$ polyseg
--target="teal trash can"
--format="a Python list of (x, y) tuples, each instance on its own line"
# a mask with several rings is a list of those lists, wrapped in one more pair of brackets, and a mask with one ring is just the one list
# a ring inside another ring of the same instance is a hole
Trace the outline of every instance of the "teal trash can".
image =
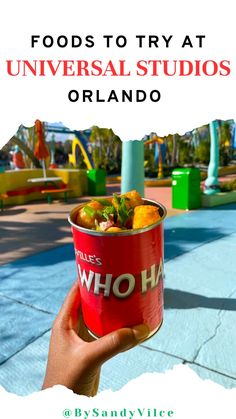
[(201, 207), (200, 171), (199, 169), (195, 168), (177, 168), (172, 173), (172, 208), (188, 210), (192, 209), (196, 209)]
[(87, 171), (88, 185), (88, 194), (92, 196), (97, 196), (106, 195), (106, 171), (102, 169), (93, 169)]

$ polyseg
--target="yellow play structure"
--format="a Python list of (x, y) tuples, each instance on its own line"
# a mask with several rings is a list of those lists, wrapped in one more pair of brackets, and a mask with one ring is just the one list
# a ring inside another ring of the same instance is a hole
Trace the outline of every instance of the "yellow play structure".
[(78, 164), (78, 160), (79, 152), (80, 150), (83, 156), (84, 160), (84, 161), (88, 170), (94, 169), (90, 159), (89, 158), (87, 151), (86, 151), (84, 146), (79, 138), (75, 137), (75, 138), (72, 142), (72, 152), (73, 153), (69, 154), (69, 163), (73, 165), (73, 167), (76, 167)]
[[(28, 182), (28, 179), (33, 178), (42, 178), (42, 169), (23, 169), (21, 170), (10, 170), (0, 174), (0, 200), (2, 199), (5, 205), (20, 205), (35, 200), (43, 199), (42, 193), (40, 191), (40, 186), (37, 187)], [(82, 196), (88, 193), (87, 170), (63, 169), (47, 169), (47, 176), (52, 177), (58, 177), (61, 179), (61, 183), (71, 190), (68, 195), (70, 198)], [(54, 198), (63, 198), (63, 193), (58, 193)], [(44, 182), (43, 179), (40, 185), (44, 186)]]

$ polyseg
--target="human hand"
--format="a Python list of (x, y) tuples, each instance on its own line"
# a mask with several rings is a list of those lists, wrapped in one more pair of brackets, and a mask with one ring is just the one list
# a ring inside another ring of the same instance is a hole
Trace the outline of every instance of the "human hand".
[(96, 340), (91, 337), (87, 331), (80, 313), (80, 297), (77, 280), (69, 292), (63, 304), (61, 309), (54, 322), (51, 335), (47, 367), (44, 381), (42, 389), (45, 389), (59, 384), (63, 385), (77, 393), (89, 396), (94, 396), (97, 392), (98, 388), (101, 365), (106, 361), (114, 356), (131, 348), (142, 342), (149, 335), (149, 328), (145, 325), (140, 325), (130, 328), (122, 328)]

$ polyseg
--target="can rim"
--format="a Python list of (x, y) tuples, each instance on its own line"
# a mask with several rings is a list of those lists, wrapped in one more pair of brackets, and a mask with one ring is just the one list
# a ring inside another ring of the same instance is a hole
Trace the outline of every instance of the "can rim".
[(160, 207), (162, 210), (163, 214), (160, 219), (155, 223), (149, 225), (143, 228), (132, 230), (133, 229), (116, 232), (104, 232), (100, 231), (92, 230), (79, 226), (73, 222), (72, 218), (73, 216), (78, 210), (81, 206), (84, 206), (84, 203), (78, 205), (72, 209), (69, 215), (68, 220), (72, 227), (81, 232), (89, 235), (106, 237), (119, 236), (136, 235), (154, 229), (154, 228), (162, 223), (166, 217), (167, 213), (165, 206), (158, 202), (153, 200), (147, 199), (143, 199), (144, 202), (149, 204), (150, 203), (153, 205)]

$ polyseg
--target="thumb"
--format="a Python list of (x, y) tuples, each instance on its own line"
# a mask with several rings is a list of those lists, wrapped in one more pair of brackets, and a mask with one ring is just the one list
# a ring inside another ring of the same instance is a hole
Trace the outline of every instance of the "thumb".
[(146, 339), (150, 332), (149, 327), (144, 324), (139, 325), (131, 328), (123, 328), (115, 331), (89, 344), (90, 360), (98, 365), (102, 364), (109, 359), (118, 354), (132, 348)]

